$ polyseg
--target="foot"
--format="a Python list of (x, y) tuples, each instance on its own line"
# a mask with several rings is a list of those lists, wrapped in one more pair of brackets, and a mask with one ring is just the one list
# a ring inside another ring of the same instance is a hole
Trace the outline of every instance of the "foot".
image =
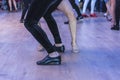
[(104, 13), (104, 17), (105, 17), (109, 14), (106, 13)]
[(14, 12), (18, 12), (17, 8), (15, 11), (14, 9)]
[(89, 17), (87, 14), (82, 14), (82, 16), (86, 18)]
[(89, 15), (91, 16), (89, 17), (96, 17), (98, 16), (94, 13)]
[(72, 47), (72, 52), (75, 53), (79, 53), (80, 52), (78, 48), (79, 47)]
[(63, 45), (59, 47), (58, 47), (54, 45), (55, 48), (57, 52), (62, 53), (64, 53), (65, 49), (65, 46)]
[(79, 16), (75, 19), (79, 20), (82, 20), (83, 18), (82, 14), (81, 16)]
[(44, 59), (36, 62), (38, 66), (39, 65), (60, 65), (61, 63), (61, 56), (55, 57), (49, 57), (49, 55), (47, 55)]
[(80, 52), (78, 46), (77, 45), (73, 45), (72, 43), (72, 52), (75, 53), (79, 53)]
[(111, 29), (112, 30), (119, 30), (119, 26), (118, 25), (114, 25)]

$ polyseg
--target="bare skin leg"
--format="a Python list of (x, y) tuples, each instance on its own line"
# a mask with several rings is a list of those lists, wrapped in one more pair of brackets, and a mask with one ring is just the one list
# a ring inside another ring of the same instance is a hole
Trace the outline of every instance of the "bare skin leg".
[(8, 0), (9, 10), (12, 11), (12, 0)]
[(13, 2), (14, 7), (17, 12), (17, 5), (15, 0), (12, 0)]
[(13, 5), (16, 11), (17, 11), (17, 7), (16, 2), (15, 0), (8, 0), (8, 4), (11, 12), (12, 10), (12, 2), (13, 4)]
[(76, 19), (74, 14), (73, 9), (68, 0), (63, 0), (59, 5), (57, 8), (61, 11), (64, 12), (67, 17), (68, 17), (70, 30), (71, 31), (72, 43), (72, 48), (73, 52), (76, 52), (74, 53), (78, 52), (79, 52), (79, 51), (76, 41)]
[(116, 24), (115, 19), (115, 0), (110, 0), (111, 2), (111, 9), (112, 21), (112, 25), (115, 25)]

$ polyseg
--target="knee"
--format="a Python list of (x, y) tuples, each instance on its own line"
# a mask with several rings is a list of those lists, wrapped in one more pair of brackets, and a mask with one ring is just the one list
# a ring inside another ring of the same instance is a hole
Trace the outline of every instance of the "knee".
[(68, 19), (71, 21), (76, 21), (75, 15), (73, 13), (69, 13), (68, 15)]
[(38, 23), (36, 21), (32, 21), (25, 19), (24, 25), (27, 26), (32, 26)]
[(37, 21), (33, 21), (26, 20), (24, 21), (24, 25), (27, 29), (34, 28), (32, 27), (37, 26), (38, 22), (37, 24)]
[(24, 23), (25, 28), (26, 27), (30, 26), (30, 22), (26, 21)]
[(24, 25), (28, 30), (31, 26), (32, 27), (33, 24), (29, 21), (26, 21), (25, 19)]

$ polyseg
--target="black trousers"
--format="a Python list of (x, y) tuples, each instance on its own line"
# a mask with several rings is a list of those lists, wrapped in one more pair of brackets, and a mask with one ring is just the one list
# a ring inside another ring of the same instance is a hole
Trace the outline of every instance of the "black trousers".
[(75, 2), (75, 0), (69, 0), (69, 2), (70, 2), (72, 6), (75, 10), (77, 13), (78, 17), (81, 16), (81, 13), (78, 6)]
[[(49, 40), (46, 34), (41, 28), (38, 24), (39, 21), (41, 17), (44, 17), (47, 22), (48, 24), (49, 22), (48, 26), (52, 26), (48, 28), (50, 28), (52, 32), (55, 31), (54, 33), (53, 33), (56, 38), (55, 41), (55, 42), (60, 43), (61, 43), (61, 42), (60, 38), (59, 40), (57, 39), (61, 36), (58, 36), (59, 33), (57, 28), (56, 23), (53, 17), (51, 21), (50, 19), (52, 16), (51, 14), (56, 8), (60, 3), (62, 0), (33, 0), (31, 4), (26, 17), (25, 22), (24, 24), (26, 28), (34, 37), (39, 43), (41, 43), (42, 46), (46, 49), (48, 53), (52, 53), (52, 52), (56, 51), (54, 47)], [(57, 38), (56, 36), (57, 34)]]
[(120, 0), (116, 0), (116, 2), (115, 13), (116, 25), (119, 25), (120, 17)]
[(24, 19), (26, 14), (31, 2), (33, 1), (31, 0), (22, 0), (23, 4), (23, 9), (21, 17), (21, 20)]

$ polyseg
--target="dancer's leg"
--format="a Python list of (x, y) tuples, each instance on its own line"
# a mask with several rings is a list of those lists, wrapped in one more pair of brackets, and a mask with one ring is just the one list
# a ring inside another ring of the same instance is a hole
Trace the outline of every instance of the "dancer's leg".
[[(38, 42), (42, 44), (42, 45), (47, 51), (49, 55), (47, 56), (42, 60), (37, 62), (38, 65), (44, 65), (53, 64), (51, 63), (55, 64), (59, 64), (61, 63), (61, 59), (59, 55), (59, 53), (57, 53), (54, 47), (49, 40), (46, 34), (38, 24), (40, 18), (43, 17), (50, 8), (51, 6), (57, 3), (57, 1), (55, 0), (34, 0), (31, 5), (28, 11), (28, 13), (26, 17), (25, 22), (24, 24), (26, 28), (33, 36)], [(61, 2), (60, 0), (59, 3)]]
[(8, 0), (9, 10), (10, 11), (12, 11), (12, 0)]
[(13, 4), (14, 7), (17, 12), (17, 7), (16, 0), (12, 0)]
[(87, 7), (89, 2), (89, 0), (84, 0), (83, 9), (83, 14), (87, 13), (86, 12)]
[(63, 44), (62, 43), (61, 39), (57, 25), (55, 20), (51, 14), (51, 13), (48, 12), (44, 17), (44, 18), (46, 21), (51, 32), (54, 38), (55, 43), (54, 47), (55, 46), (58, 52), (64, 52), (65, 48)]
[(23, 9), (20, 21), (22, 24), (24, 21), (25, 16), (29, 7), (29, 4), (31, 4), (27, 1), (23, 0)]
[(69, 23), (71, 34), (72, 40), (72, 44), (73, 52), (78, 52), (79, 51), (78, 48), (76, 41), (76, 19), (72, 10), (73, 10), (68, 0), (63, 0), (59, 5), (57, 8), (66, 14), (67, 18), (68, 16)]
[(90, 14), (94, 14), (94, 11), (96, 0), (92, 0), (91, 3), (91, 10)]

